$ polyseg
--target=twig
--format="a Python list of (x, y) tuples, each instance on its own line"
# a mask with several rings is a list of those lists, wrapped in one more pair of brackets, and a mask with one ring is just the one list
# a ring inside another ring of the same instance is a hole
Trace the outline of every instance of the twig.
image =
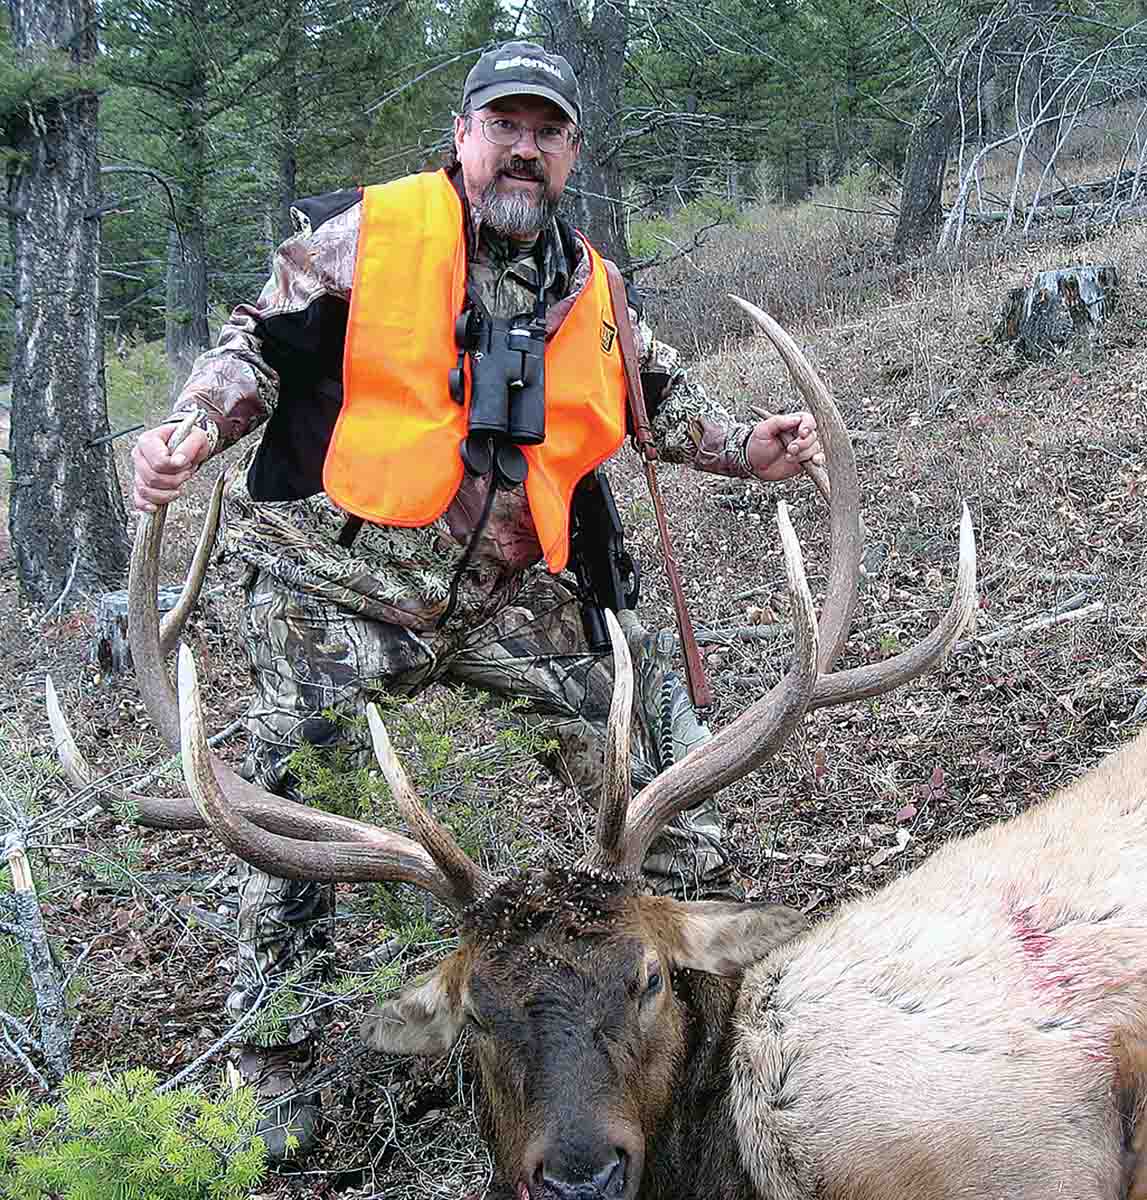
[[(18, 1043), (13, 1041), (6, 1028), (0, 1028), (0, 1035), (8, 1049), (8, 1057), (22, 1066), (44, 1092), (51, 1092), (52, 1088), (42, 1073), (38, 1070)], [(29, 1044), (33, 1044), (33, 1039), (24, 1026), (8, 1013), (0, 1010), (0, 1022), (5, 1026), (12, 1026)]]
[(1067, 599), (1056, 604), (1052, 610), (1054, 614), (1058, 614), (1070, 612), (1080, 608), (1090, 599), (1090, 592), (1086, 591), (1080, 591), (1071, 596)]
[(77, 546), (73, 559), (68, 577), (62, 592), (53, 604), (41, 617), (41, 622), (48, 620), (57, 609), (61, 607), (73, 584), (82, 547)]
[(1106, 606), (1104, 601), (1098, 600), (1090, 604), (1067, 611), (1053, 613), (1022, 624), (1003, 628), (984, 635), (958, 641), (953, 649), (959, 651), (990, 644), (997, 644), (1019, 639), (1032, 632), (1096, 615), (1104, 610)]
[(1088, 443), (1086, 449), (1091, 450), (1105, 454), (1123, 463), (1134, 461), (1136, 455), (1130, 454), (1122, 454), (1108, 447), (1095, 443)]
[(99, 938), (93, 938), (87, 944), (79, 956), (74, 960), (62, 985), (62, 989), (65, 995), (75, 976), (92, 951), (98, 943)]
[(103, 435), (87, 441), (84, 445), (90, 448), (113, 440), (125, 435), (139, 430), (145, 428), (144, 424), (140, 423), (126, 428)]
[(888, 211), (876, 209), (864, 209), (854, 208), (820, 202), (811, 202), (811, 207), (815, 207), (861, 215), (882, 217), (898, 219), (899, 215), (898, 211)]
[(746, 626), (711, 629), (697, 629), (696, 640), (702, 644), (715, 644), (730, 645), (736, 642), (748, 642), (771, 641), (790, 632), (789, 622), (778, 622), (772, 625), (758, 626)]

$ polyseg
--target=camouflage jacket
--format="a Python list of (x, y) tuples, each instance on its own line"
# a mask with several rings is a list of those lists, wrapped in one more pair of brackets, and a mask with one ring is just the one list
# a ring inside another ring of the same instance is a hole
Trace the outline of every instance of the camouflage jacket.
[[(361, 209), (361, 195), (357, 188), (298, 202), (293, 214), (297, 232), (277, 249), (271, 276), (256, 303), (236, 306), (214, 347), (198, 359), (172, 410), (174, 415), (197, 409), (216, 453), (259, 428), (263, 433), (228, 473), (226, 547), (250, 566), (268, 572), (290, 587), (365, 616), (422, 631), (432, 628), (446, 605), (451, 582), (484, 505), (486, 481), (466, 477), (446, 513), (429, 527), (409, 529), (364, 524), (348, 549), (337, 543), (347, 517), (321, 491), (321, 465), (341, 402), (342, 358)], [(750, 476), (744, 447), (752, 426), (736, 423), (688, 380), (674, 349), (656, 341), (637, 311), (633, 311), (651, 424), (663, 460), (725, 475)], [(506, 317), (532, 311), (540, 269), (545, 275), (548, 336), (559, 327), (588, 278), (589, 260), (565, 221), (556, 220), (543, 238), (544, 253), (522, 252), (470, 219), (470, 286), (493, 316)], [(498, 495), (462, 579), (454, 621), (467, 625), (493, 615), (519, 592), (525, 570), (542, 559), (522, 487)]]

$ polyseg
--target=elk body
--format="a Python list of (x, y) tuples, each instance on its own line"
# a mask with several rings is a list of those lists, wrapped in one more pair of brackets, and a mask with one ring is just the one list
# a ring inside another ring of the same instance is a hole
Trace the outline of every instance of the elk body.
[[(284, 876), (336, 880), (404, 880), (428, 889), (456, 911), (459, 949), (370, 1014), (362, 1029), (368, 1044), (386, 1052), (438, 1054), (470, 1029), (483, 1084), (482, 1119), (502, 1177), (517, 1200), (878, 1200), (1027, 1200), (1053, 1196), (1082, 1200), (1144, 1199), (1134, 1169), (1147, 1067), (1143, 1036), (1147, 1005), (1147, 824), (1147, 737), (1042, 808), (941, 851), (918, 871), (813, 930), (792, 910), (764, 904), (684, 903), (644, 894), (638, 866), (663, 822), (771, 757), (810, 709), (884, 693), (930, 668), (959, 634), (975, 603), (974, 546), (966, 512), (955, 598), (938, 628), (918, 645), (876, 666), (832, 673), (851, 621), (860, 551), (858, 488), (848, 437), (831, 397), (789, 338), (761, 312), (746, 306), (777, 346), (817, 417), (832, 479), (829, 584), (818, 626), (785, 507), (777, 509), (794, 614), (794, 663), (780, 683), (730, 725), (631, 798), (627, 763), (633, 682), (626, 641), (610, 618), (617, 678), (595, 849), (575, 867), (538, 868), (499, 880), (470, 860), (412, 792), (376, 712), (369, 715), (375, 750), (411, 837), (301, 807), (263, 793), (231, 774), (207, 750), (192, 655), (181, 649), (178, 700), (163, 665), (163, 650), (179, 633), (154, 617), (155, 559), (162, 519), (144, 520), (133, 561), (133, 651), (146, 704), (172, 748), (180, 748), (193, 804), (135, 796), (141, 819), (163, 827), (209, 823), (226, 845), (262, 869)], [(49, 705), (65, 764), (78, 783), (90, 779), (50, 692)]]

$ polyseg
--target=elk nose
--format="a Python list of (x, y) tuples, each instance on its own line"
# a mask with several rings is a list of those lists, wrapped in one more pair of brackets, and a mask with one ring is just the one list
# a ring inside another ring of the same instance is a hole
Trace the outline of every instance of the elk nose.
[(569, 1172), (562, 1170), (564, 1164), (556, 1163), (551, 1167), (539, 1163), (536, 1175), (540, 1175), (541, 1195), (546, 1200), (617, 1200), (625, 1194), (628, 1155), (625, 1150), (614, 1146), (610, 1159), (587, 1180), (583, 1177), (575, 1181), (562, 1177)]

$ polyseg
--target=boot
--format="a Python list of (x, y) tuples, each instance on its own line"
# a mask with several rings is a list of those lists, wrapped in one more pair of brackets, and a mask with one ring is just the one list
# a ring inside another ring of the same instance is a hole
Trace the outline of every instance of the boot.
[[(682, 676), (673, 668), (676, 640), (671, 630), (647, 632), (630, 611), (618, 614), (634, 661), (636, 697), (635, 712), (643, 728), (645, 741), (652, 749), (656, 771), (662, 771), (712, 736), (706, 725), (697, 718)], [(710, 797), (694, 808), (678, 814), (654, 839), (643, 865), (644, 874), (655, 892), (683, 900), (714, 899), (737, 902), (745, 900), (744, 890), (734, 878), (729, 858), (722, 844), (722, 827), (715, 799)]]
[(307, 1040), (295, 1045), (267, 1047), (248, 1045), (239, 1046), (232, 1053), (231, 1064), (242, 1085), (251, 1086), (258, 1100), (260, 1116), (256, 1132), (264, 1141), (268, 1163), (275, 1164), (304, 1157), (317, 1145), (321, 1108), (319, 1092), (308, 1089), (307, 1079), (314, 1060), (314, 1042)]

